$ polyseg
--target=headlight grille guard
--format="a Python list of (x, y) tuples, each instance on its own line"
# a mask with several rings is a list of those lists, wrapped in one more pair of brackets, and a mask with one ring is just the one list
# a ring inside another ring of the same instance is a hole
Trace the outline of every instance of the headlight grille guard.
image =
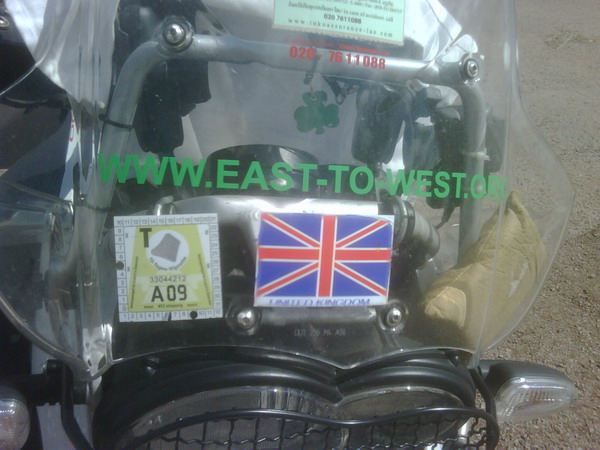
[[(208, 353), (175, 352), (127, 362), (114, 368), (104, 382), (104, 395), (94, 414), (94, 441), (98, 448), (190, 448), (208, 450), (224, 448), (239, 450), (272, 448), (293, 449), (368, 449), (429, 448), (438, 444), (448, 448), (495, 448), (499, 438), (499, 428), (490, 404), (493, 400), (481, 386), (481, 377), (477, 369), (467, 369), (452, 352), (432, 351), (394, 357), (346, 370), (335, 369), (326, 364), (292, 355), (238, 348), (224, 354), (216, 349)], [(478, 403), (477, 390), (483, 403)]]
[[(189, 445), (195, 448), (265, 448), (264, 444), (275, 444), (279, 448), (315, 448), (313, 439), (317, 436), (320, 448), (339, 448), (340, 442), (344, 449), (406, 449), (423, 448), (434, 445), (444, 445), (448, 448), (495, 448), (499, 439), (499, 429), (497, 421), (487, 412), (473, 408), (422, 408), (364, 420), (341, 420), (290, 411), (255, 409), (222, 411), (184, 418), (152, 431), (131, 441), (125, 448), (151, 447), (152, 442), (178, 445)], [(222, 440), (207, 438), (207, 427), (218, 422), (228, 422), (228, 436)], [(255, 429), (254, 438), (235, 439), (236, 428), (243, 421), (252, 421)], [(266, 420), (275, 421), (277, 432), (267, 435), (260, 432), (261, 424)], [(432, 439), (421, 440), (419, 430), (425, 427), (434, 430)], [(360, 444), (353, 447), (353, 438), (359, 436)], [(199, 434), (195, 437), (189, 433), (192, 429)]]

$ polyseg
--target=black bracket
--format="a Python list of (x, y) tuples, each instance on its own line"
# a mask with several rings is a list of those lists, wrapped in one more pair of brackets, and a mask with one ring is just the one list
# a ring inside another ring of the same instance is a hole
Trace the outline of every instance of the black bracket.
[(73, 377), (71, 369), (66, 365), (62, 363), (61, 378), (61, 419), (64, 430), (74, 447), (80, 450), (92, 450), (93, 448), (82, 432), (74, 414), (74, 400)]

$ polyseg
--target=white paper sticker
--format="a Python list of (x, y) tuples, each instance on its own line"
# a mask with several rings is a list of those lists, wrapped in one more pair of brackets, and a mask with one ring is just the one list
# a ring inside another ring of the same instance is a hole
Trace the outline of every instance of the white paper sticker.
[(149, 216), (120, 216), (114, 218), (115, 252), (117, 267), (119, 318), (120, 322), (141, 322), (219, 318), (223, 316), (222, 307), (220, 265), (217, 214), (187, 214), (183, 215)]
[(356, 38), (389, 42), (396, 44), (402, 44), (404, 39), (404, 28), (405, 0), (275, 0), (274, 27), (279, 28), (310, 31), (320, 33), (344, 35)]

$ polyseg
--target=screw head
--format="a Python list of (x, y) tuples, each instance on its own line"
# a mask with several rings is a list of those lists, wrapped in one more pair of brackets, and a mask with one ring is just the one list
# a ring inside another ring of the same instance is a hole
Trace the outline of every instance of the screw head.
[(479, 75), (479, 66), (478, 62), (474, 59), (472, 58), (468, 58), (468, 59), (464, 61), (463, 68), (464, 68), (464, 72), (467, 78), (472, 80), (478, 77)]
[(403, 314), (401, 309), (397, 307), (391, 307), (387, 312), (385, 316), (385, 324), (389, 327), (393, 328), (401, 324), (403, 318)]
[(237, 313), (235, 318), (237, 326), (241, 329), (245, 331), (251, 330), (255, 326), (257, 322), (257, 315), (255, 311), (251, 308), (247, 308), (241, 310)]
[(10, 26), (10, 21), (4, 16), (0, 16), (0, 29), (8, 29)]
[(185, 28), (181, 25), (177, 23), (171, 23), (167, 25), (163, 32), (163, 36), (167, 43), (175, 46), (180, 44), (184, 42), (186, 38), (186, 32)]

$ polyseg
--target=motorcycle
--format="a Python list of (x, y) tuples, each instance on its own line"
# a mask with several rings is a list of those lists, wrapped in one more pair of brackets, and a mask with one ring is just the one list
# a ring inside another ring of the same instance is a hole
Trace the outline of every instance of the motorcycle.
[(55, 437), (59, 414), (65, 434), (75, 448), (348, 448), (495, 448), (499, 439), (499, 422), (534, 418), (560, 411), (575, 401), (576, 388), (566, 376), (551, 368), (524, 362), (481, 359), (485, 353), (501, 344), (528, 313), (559, 246), (574, 196), (565, 172), (525, 115), (519, 95), (513, 2), (426, 0), (392, 1), (184, 0), (58, 1), (39, 4), (7, 0), (0, 31), (10, 31), (11, 54), (23, 54), (25, 75), (11, 73), (1, 96), (0, 267), (3, 366), (0, 375), (0, 448), (62, 448), (68, 443)]

